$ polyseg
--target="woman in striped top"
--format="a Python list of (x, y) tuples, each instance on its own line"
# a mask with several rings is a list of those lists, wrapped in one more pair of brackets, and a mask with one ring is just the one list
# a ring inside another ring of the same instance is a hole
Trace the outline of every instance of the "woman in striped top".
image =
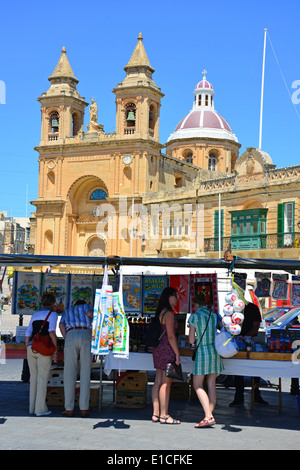
[[(218, 318), (216, 312), (211, 312), (206, 305), (205, 295), (201, 293), (196, 295), (194, 300), (197, 310), (189, 319), (190, 330), (189, 335), (189, 342), (194, 344), (196, 334), (199, 342), (201, 341), (196, 353), (193, 374), (193, 386), (196, 392), (198, 398), (203, 408), (205, 415), (204, 419), (194, 427), (196, 428), (212, 426), (216, 422), (213, 416), (213, 412), (216, 402), (216, 380), (217, 376), (224, 368), (222, 360), (215, 348), (215, 336), (218, 323)], [(206, 376), (207, 382), (208, 392), (206, 392), (203, 385)]]

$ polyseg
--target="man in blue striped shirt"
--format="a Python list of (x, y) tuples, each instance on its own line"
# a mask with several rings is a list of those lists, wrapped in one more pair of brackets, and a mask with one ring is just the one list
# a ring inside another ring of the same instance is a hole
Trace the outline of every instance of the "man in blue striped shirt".
[(87, 304), (83, 301), (77, 301), (75, 305), (64, 312), (59, 325), (62, 334), (65, 340), (64, 349), (64, 381), (65, 411), (62, 413), (66, 416), (74, 416), (75, 386), (77, 378), (78, 368), (78, 359), (80, 366), (80, 386), (79, 405), (81, 418), (88, 416), (90, 392), (90, 384), (91, 362), (92, 358), (91, 351), (91, 334), (93, 314), (91, 305)]

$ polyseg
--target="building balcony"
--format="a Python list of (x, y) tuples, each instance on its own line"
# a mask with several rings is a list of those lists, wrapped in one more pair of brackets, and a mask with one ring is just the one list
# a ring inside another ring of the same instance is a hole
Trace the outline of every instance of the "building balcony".
[[(221, 237), (221, 251), (231, 250), (234, 251), (241, 250), (239, 251), (248, 250), (268, 250), (298, 248), (300, 247), (300, 232), (293, 232), (289, 233), (264, 234), (256, 235), (243, 235), (227, 237)], [(206, 238), (204, 241), (204, 252), (212, 252), (219, 251), (219, 238)]]
[(162, 241), (162, 251), (170, 251), (170, 250), (178, 252), (184, 251), (188, 252), (189, 251), (191, 246), (189, 238), (185, 237), (182, 237), (182, 238), (170, 236), (169, 238), (163, 238)]

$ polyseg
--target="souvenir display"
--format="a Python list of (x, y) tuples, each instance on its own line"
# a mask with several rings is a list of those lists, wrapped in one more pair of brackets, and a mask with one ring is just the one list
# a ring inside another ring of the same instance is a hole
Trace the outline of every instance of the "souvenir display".
[(41, 288), (41, 273), (33, 272), (20, 272), (16, 271), (14, 279), (14, 286), (16, 286), (16, 290), (14, 292), (13, 306), (14, 312), (19, 315), (29, 314), (31, 315), (35, 312), (39, 310), (40, 306)]
[[(296, 307), (296, 306), (300, 306), (300, 283), (294, 283), (293, 281), (292, 286), (292, 305)], [(293, 278), (294, 280), (294, 275)]]
[(161, 294), (164, 289), (168, 285), (168, 281), (167, 276), (160, 276), (155, 275), (151, 276), (143, 276), (143, 313), (148, 314), (155, 314), (159, 299)]
[(88, 275), (76, 274), (72, 274), (70, 281), (70, 293), (69, 306), (73, 306), (78, 300), (83, 300), (87, 304), (92, 303), (93, 287), (93, 280), (92, 276)]
[(42, 293), (50, 293), (54, 295), (56, 299), (56, 313), (61, 314), (68, 306), (68, 274), (45, 273), (43, 277), (43, 284)]
[(141, 276), (135, 275), (123, 275), (123, 297), (124, 309), (127, 314), (138, 314), (142, 313), (142, 297), (141, 280)]
[(176, 314), (186, 314), (189, 310), (189, 298), (190, 298), (189, 294), (190, 276), (188, 275), (169, 275), (169, 286), (175, 288), (177, 292), (178, 300), (176, 304), (173, 309)]
[(288, 283), (289, 275), (287, 274), (281, 274), (273, 273), (272, 277), (273, 281), (272, 290), (272, 298), (278, 300), (286, 300), (288, 297)]
[(128, 320), (125, 314), (123, 300), (123, 281), (122, 270), (121, 268), (120, 273), (119, 291), (113, 293), (113, 312), (114, 316), (113, 327), (113, 345), (112, 349), (114, 357), (122, 359), (128, 359), (129, 355), (129, 337), (130, 333)]
[(223, 308), (223, 313), (226, 315), (231, 316), (233, 313), (234, 312), (233, 305), (227, 304), (225, 304)]
[[(223, 310), (224, 316), (222, 321), (223, 325), (231, 335), (235, 336), (240, 335), (241, 331), (241, 326), (244, 320), (244, 316), (242, 312), (244, 311), (245, 305), (244, 301), (239, 298), (237, 293), (233, 288), (232, 292), (226, 294), (225, 299), (228, 303), (224, 305)], [(232, 279), (232, 283), (235, 287), (236, 285)]]
[(92, 334), (91, 353), (98, 355), (105, 355), (109, 353), (109, 349), (113, 344), (113, 291), (111, 286), (107, 284), (108, 282), (107, 267), (104, 274), (103, 281), (101, 290), (96, 290), (92, 329)]
[(210, 274), (190, 274), (190, 285), (191, 293), (190, 291), (191, 307), (191, 313), (195, 313), (196, 309), (193, 300), (197, 294), (202, 293), (205, 295), (207, 305), (211, 307), (214, 312), (219, 313), (218, 297), (217, 280), (217, 275), (214, 273)]
[(270, 297), (271, 295), (271, 273), (269, 272), (264, 273), (260, 272), (255, 272), (256, 284), (255, 293), (257, 297)]

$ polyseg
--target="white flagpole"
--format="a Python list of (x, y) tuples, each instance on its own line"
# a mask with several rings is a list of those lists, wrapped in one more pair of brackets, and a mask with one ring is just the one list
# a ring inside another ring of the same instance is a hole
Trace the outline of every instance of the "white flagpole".
[(221, 259), (221, 195), (219, 192), (219, 215), (218, 213), (219, 217), (219, 259)]
[(264, 87), (265, 67), (266, 46), (266, 40), (267, 30), (265, 27), (264, 33), (265, 31), (264, 38), (264, 45), (263, 58), (262, 77), (261, 94), (261, 98), (260, 117), (260, 122), (259, 141), (259, 148), (261, 151), (262, 145), (262, 129), (263, 111), (263, 107)]

